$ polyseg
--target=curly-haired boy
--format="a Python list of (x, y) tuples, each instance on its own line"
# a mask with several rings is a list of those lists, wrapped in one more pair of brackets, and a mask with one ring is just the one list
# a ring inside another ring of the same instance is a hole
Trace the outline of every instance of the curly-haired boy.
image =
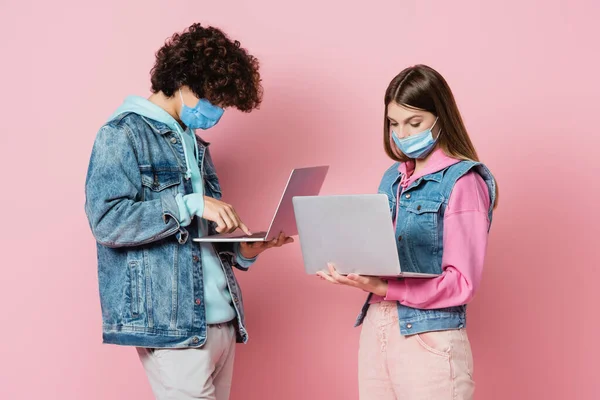
[(130, 95), (98, 133), (92, 151), (86, 182), (86, 214), (97, 242), (98, 270), (103, 326), (103, 339), (105, 343), (136, 347), (157, 399), (228, 399), (232, 377), (235, 342), (247, 342), (241, 292), (231, 267), (246, 270), (263, 250), (292, 242), (284, 235), (273, 241), (254, 245), (222, 243), (194, 245), (190, 237), (240, 230), (250, 234), (233, 207), (221, 201), (221, 189), (207, 144), (194, 131), (208, 129), (218, 123), (226, 108), (232, 107), (248, 113), (261, 103), (262, 90), (257, 59), (218, 29), (194, 24), (183, 32), (173, 35), (156, 54), (156, 62), (151, 72), (152, 94), (148, 99)]

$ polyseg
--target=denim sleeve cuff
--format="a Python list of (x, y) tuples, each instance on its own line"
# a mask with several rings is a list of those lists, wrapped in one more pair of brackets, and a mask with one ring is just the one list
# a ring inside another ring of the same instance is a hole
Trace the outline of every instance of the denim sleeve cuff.
[(236, 260), (239, 265), (243, 268), (249, 268), (257, 259), (257, 257), (253, 258), (254, 259), (249, 259), (243, 256), (241, 252), (241, 247), (240, 243), (235, 242), (237, 243), (234, 243), (234, 252), (236, 256)]
[(183, 195), (180, 193), (175, 197), (178, 208), (179, 214), (179, 222), (181, 226), (185, 227), (191, 224), (191, 222), (192, 218), (185, 202), (184, 199)]
[(169, 224), (173, 219), (176, 224), (180, 224), (180, 211), (175, 197), (171, 195), (162, 195), (161, 198), (161, 202), (163, 214), (163, 219), (165, 224)]

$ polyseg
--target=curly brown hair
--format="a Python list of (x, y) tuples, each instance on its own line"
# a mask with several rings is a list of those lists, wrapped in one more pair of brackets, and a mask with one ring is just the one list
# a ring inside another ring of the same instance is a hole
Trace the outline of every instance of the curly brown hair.
[(156, 54), (156, 61), (151, 73), (152, 93), (162, 92), (169, 97), (173, 96), (181, 86), (188, 86), (197, 97), (206, 99), (222, 107), (233, 107), (245, 112), (258, 108), (262, 99), (262, 88), (258, 60), (241, 47), (238, 40), (233, 41), (220, 29), (213, 27), (202, 27), (200, 23), (195, 23), (181, 33), (174, 34)]

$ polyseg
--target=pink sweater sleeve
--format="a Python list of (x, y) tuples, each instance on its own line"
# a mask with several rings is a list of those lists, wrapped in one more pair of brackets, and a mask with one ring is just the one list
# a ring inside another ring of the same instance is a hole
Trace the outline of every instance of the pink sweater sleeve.
[(489, 221), (487, 215), (490, 204), (490, 199), (487, 187), (480, 175), (474, 172), (469, 172), (457, 181), (450, 197), (444, 218), (444, 235), (442, 263), (443, 275), (431, 279), (409, 278), (390, 282), (385, 300), (396, 300), (409, 307), (424, 309), (434, 309), (462, 305), (469, 302), (480, 284), (487, 245)]

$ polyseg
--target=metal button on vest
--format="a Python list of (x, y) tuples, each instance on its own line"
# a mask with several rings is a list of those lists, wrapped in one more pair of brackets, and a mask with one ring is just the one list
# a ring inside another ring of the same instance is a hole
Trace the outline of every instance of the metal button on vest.
[(195, 255), (193, 257), (193, 261), (196, 262), (198, 262), (199, 261), (199, 257)]
[(200, 341), (199, 340), (198, 337), (194, 337), (192, 340), (193, 343), (196, 344)]
[(411, 197), (411, 194), (406, 194), (405, 198), (408, 199), (412, 198)]
[(412, 323), (411, 325), (410, 323), (406, 325), (406, 327), (407, 329), (411, 329), (412, 327)]
[(177, 143), (177, 139), (174, 137), (171, 138), (171, 143), (176, 144)]
[(200, 299), (196, 299), (195, 302), (196, 305), (200, 305), (201, 304), (201, 300)]

